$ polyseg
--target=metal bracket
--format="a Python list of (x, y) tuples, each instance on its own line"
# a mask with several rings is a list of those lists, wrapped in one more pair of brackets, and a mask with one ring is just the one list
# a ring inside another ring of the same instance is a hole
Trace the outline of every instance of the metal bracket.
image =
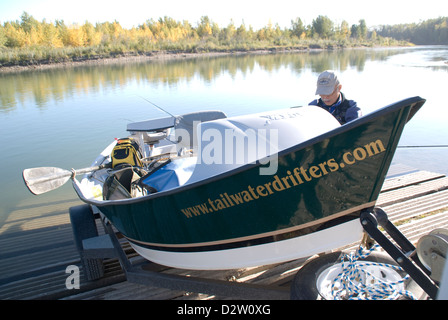
[[(366, 232), (403, 268), (410, 276), (432, 299), (436, 299), (438, 287), (429, 277), (429, 272), (423, 265), (415, 253), (416, 249), (412, 243), (390, 222), (385, 211), (378, 207), (362, 210), (360, 217), (361, 224)], [(399, 247), (394, 244), (387, 238), (383, 232), (378, 229), (378, 224), (386, 231)]]

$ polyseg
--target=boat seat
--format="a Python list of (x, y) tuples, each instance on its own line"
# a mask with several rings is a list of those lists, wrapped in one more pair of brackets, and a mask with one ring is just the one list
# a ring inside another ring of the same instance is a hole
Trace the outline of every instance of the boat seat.
[(147, 144), (154, 144), (167, 137), (167, 132), (165, 131), (161, 131), (163, 132), (141, 132), (140, 134), (142, 135), (143, 139), (143, 141)]
[(185, 114), (177, 117), (176, 118), (174, 126), (175, 130), (175, 138), (178, 143), (180, 147), (183, 147), (191, 149), (198, 145), (194, 138), (193, 132), (194, 133), (199, 123), (220, 119), (226, 118), (227, 117), (224, 112), (220, 111), (213, 111), (202, 111)]

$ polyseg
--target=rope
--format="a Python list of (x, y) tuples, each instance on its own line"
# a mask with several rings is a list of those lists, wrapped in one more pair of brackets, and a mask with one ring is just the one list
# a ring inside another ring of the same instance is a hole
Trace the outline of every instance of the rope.
[(361, 244), (358, 249), (354, 252), (342, 254), (339, 261), (342, 266), (342, 271), (336, 277), (333, 282), (331, 289), (331, 293), (335, 300), (376, 300), (380, 299), (387, 300), (394, 300), (402, 296), (415, 300), (415, 296), (408, 290), (398, 290), (396, 286), (405, 282), (410, 277), (407, 275), (400, 280), (394, 282), (384, 280), (363, 269), (367, 266), (380, 266), (390, 268), (397, 271), (404, 271), (401, 267), (389, 264), (364, 261), (360, 262), (358, 260), (367, 258), (379, 245), (374, 245), (371, 249), (366, 251)]

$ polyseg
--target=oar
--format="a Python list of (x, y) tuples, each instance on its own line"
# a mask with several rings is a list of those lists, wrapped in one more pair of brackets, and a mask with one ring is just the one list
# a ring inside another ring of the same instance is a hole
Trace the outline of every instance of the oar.
[(23, 172), (23, 178), (26, 185), (31, 192), (36, 195), (42, 194), (58, 188), (67, 182), (70, 178), (75, 176), (77, 174), (83, 174), (99, 170), (106, 167), (110, 166), (110, 163), (105, 165), (95, 166), (81, 169), (77, 170), (72, 169), (71, 171), (59, 168), (53, 167), (42, 167), (26, 169)]

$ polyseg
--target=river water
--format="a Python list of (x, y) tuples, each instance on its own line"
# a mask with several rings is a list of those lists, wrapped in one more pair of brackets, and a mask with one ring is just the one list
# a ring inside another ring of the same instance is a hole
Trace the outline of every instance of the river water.
[(41, 207), (45, 209), (54, 204), (59, 204), (58, 210), (65, 210), (76, 197), (70, 183), (48, 194), (34, 196), (25, 187), (21, 175), (23, 169), (44, 166), (53, 166), (67, 169), (88, 167), (97, 154), (115, 138), (126, 136), (126, 125), (131, 122), (166, 116), (164, 112), (152, 105), (150, 101), (173, 115), (202, 110), (222, 110), (229, 116), (306, 105), (315, 98), (315, 85), (318, 74), (327, 69), (338, 70), (343, 86), (342, 90), (348, 98), (356, 100), (365, 114), (394, 102), (413, 96), (420, 96), (428, 100), (405, 129), (394, 161), (419, 169), (448, 174), (448, 148), (442, 146), (448, 144), (447, 116), (448, 112), (448, 46), (427, 47), (363, 49), (323, 52), (291, 53), (260, 55), (236, 55), (173, 60), (163, 60), (80, 66), (0, 74), (0, 126), (2, 134), (2, 158), (0, 169), (0, 235), (4, 224), (12, 219), (19, 222), (21, 212)]

